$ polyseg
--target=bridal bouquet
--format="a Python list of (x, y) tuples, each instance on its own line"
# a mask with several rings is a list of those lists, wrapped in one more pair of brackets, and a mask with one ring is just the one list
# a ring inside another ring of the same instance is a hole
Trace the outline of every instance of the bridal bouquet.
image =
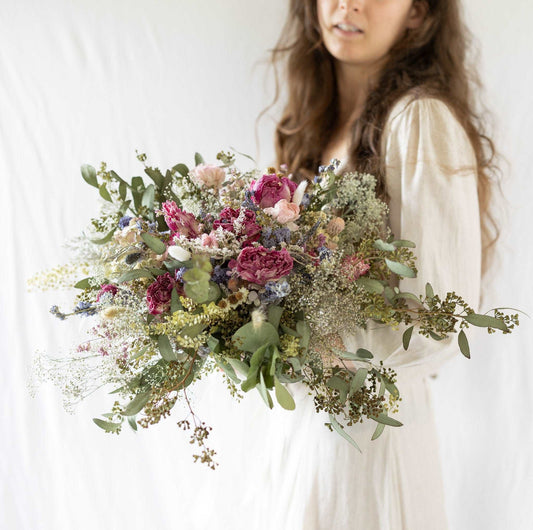
[(218, 165), (206, 164), (197, 152), (193, 170), (180, 163), (164, 173), (146, 165), (146, 154), (137, 155), (147, 177), (134, 176), (129, 183), (103, 164), (99, 170), (84, 164), (80, 172), (87, 183), (97, 189), (102, 200), (100, 216), (92, 220), (86, 232), (70, 244), (76, 249), (72, 263), (34, 277), (33, 285), (75, 287), (78, 292), (70, 312), (53, 305), (51, 312), (61, 320), (73, 315), (93, 318), (88, 339), (79, 343), (59, 366), (42, 355), (36, 359), (35, 373), (61, 385), (68, 408), (106, 384), (118, 396), (111, 410), (93, 421), (107, 432), (119, 433), (125, 421), (135, 430), (157, 423), (168, 415), (178, 399), (186, 401), (194, 427), (186, 417), (177, 423), (201, 449), (194, 458), (214, 468), (213, 452), (205, 443), (211, 429), (195, 415), (187, 395), (188, 386), (220, 369), (233, 396), (256, 389), (268, 407), (296, 408), (289, 386), (296, 383), (308, 385), (317, 409), (330, 413), (328, 427), (358, 446), (343, 428), (365, 419), (377, 422), (373, 440), (388, 426), (402, 426), (391, 414), (397, 412), (399, 395), (395, 373), (365, 349), (346, 352), (340, 336), (356, 327), (364, 328), (370, 320), (396, 328), (407, 324), (402, 343), (407, 350), (414, 330), (437, 341), (456, 331), (462, 354), (470, 356), (465, 330), (470, 324), (510, 333), (519, 318), (496, 309), (489, 315), (476, 314), (460, 296), (452, 292), (440, 298), (428, 283), (425, 294), (402, 292), (394, 286), (396, 278), (416, 276), (413, 242), (394, 239), (386, 227), (387, 205), (376, 197), (374, 176), (356, 173), (336, 174), (338, 160), (320, 169), (313, 182), (293, 183), (285, 168), (241, 172), (235, 165), (235, 154), (223, 152), (217, 154)]

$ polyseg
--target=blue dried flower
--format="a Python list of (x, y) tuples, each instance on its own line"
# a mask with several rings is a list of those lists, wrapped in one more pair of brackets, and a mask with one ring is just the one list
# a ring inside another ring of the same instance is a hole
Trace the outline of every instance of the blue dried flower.
[(212, 281), (213, 281), (219, 285), (222, 284), (227, 284), (229, 277), (227, 276), (227, 272), (229, 269), (221, 266), (217, 264), (214, 268), (212, 275)]
[(96, 309), (91, 303), (83, 301), (80, 301), (76, 306), (74, 309), (74, 312), (82, 316), (86, 317), (94, 315), (96, 313)]
[(132, 218), (131, 216), (123, 216), (119, 221), (118, 225), (120, 229), (123, 229), (127, 227)]
[(329, 259), (333, 253), (332, 250), (324, 246), (320, 246), (322, 247), (318, 247), (319, 258), (320, 260), (321, 261), (325, 259)]
[(211, 351), (208, 347), (204, 346), (200, 346), (198, 349), (197, 354), (201, 357), (203, 358), (208, 356), (211, 352)]
[(310, 205), (311, 198), (309, 194), (310, 193), (304, 193), (304, 194), (300, 203), (303, 208), (305, 208)]
[(175, 280), (178, 281), (182, 281), (183, 274), (187, 271), (187, 269), (186, 267), (182, 267), (178, 269), (176, 269), (175, 274)]
[(60, 311), (57, 305), (52, 305), (49, 311), (49, 312), (61, 320), (65, 320), (66, 319), (66, 315)]
[(273, 235), (275, 237), (277, 244), (281, 244), (282, 242), (289, 243), (290, 243), (291, 236), (291, 232), (288, 228), (284, 227), (282, 227), (274, 230)]
[(259, 295), (260, 299), (264, 302), (274, 302), (286, 296), (290, 293), (290, 285), (286, 280), (282, 280), (278, 282), (270, 281), (265, 284), (265, 292)]

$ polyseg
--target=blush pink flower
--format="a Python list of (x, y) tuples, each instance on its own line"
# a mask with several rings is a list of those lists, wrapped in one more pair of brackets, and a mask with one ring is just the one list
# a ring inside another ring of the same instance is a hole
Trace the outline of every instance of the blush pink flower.
[(343, 258), (340, 266), (341, 272), (348, 280), (352, 282), (356, 280), (362, 276), (367, 273), (370, 268), (369, 263), (355, 255), (350, 255)]
[(264, 175), (257, 181), (252, 181), (250, 187), (252, 194), (252, 198), (253, 202), (263, 208), (273, 207), (279, 200), (284, 199), (290, 202), (297, 187), (297, 184), (286, 177), (279, 177), (274, 173), (269, 175)]
[(168, 273), (158, 276), (154, 282), (148, 287), (146, 297), (149, 313), (155, 315), (169, 311), (170, 307), (172, 290), (176, 283), (175, 279)]
[(210, 247), (213, 248), (217, 248), (219, 247), (217, 237), (216, 239), (216, 235), (213, 230), (212, 232), (211, 230), (210, 234), (202, 234), (201, 238), (201, 242), (202, 246)]
[(224, 181), (226, 176), (225, 171), (221, 167), (209, 164), (198, 164), (192, 171), (195, 181), (201, 186), (207, 188), (213, 188), (218, 189)]
[(167, 201), (162, 204), (162, 211), (164, 215), (165, 221), (170, 230), (175, 234), (191, 239), (199, 236), (201, 232), (200, 225), (194, 216), (194, 215), (178, 208), (174, 201)]
[(269, 207), (264, 209), (265, 212), (270, 215), (278, 222), (281, 224), (285, 224), (297, 220), (300, 216), (300, 207), (296, 204), (289, 201), (285, 199), (281, 199), (276, 203), (274, 207)]
[(240, 277), (245, 280), (261, 285), (265, 285), (269, 280), (276, 280), (287, 275), (292, 271), (294, 262), (288, 251), (285, 248), (280, 251), (268, 249), (262, 246), (257, 247), (246, 247), (240, 253), (235, 263), (231, 264), (235, 266)]
[(240, 231), (235, 226), (235, 222), (238, 218), (242, 210), (226, 207), (221, 212), (218, 219), (213, 222), (213, 229), (215, 230), (220, 227), (235, 234), (241, 242), (242, 246), (249, 246), (254, 242), (258, 241), (261, 236), (261, 227), (256, 221), (255, 213), (251, 210), (246, 209)]

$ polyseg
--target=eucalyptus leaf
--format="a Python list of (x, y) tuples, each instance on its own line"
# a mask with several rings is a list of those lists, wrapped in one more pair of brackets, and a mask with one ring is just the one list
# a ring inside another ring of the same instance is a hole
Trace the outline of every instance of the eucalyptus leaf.
[(105, 200), (109, 202), (113, 202), (112, 201), (111, 197), (108, 191), (105, 183), (104, 183), (99, 186), (99, 193), (101, 197)]
[(359, 368), (356, 372), (351, 381), (349, 391), (349, 395), (350, 397), (360, 390), (363, 386), (368, 374), (368, 370), (365, 368)]
[(150, 391), (146, 392), (141, 392), (137, 394), (129, 404), (125, 407), (123, 415), (126, 416), (133, 416), (140, 412), (144, 407), (149, 400), (151, 395)]
[(374, 243), (373, 245), (376, 249), (384, 251), (392, 251), (396, 250), (396, 247), (392, 244), (385, 242), (380, 239), (377, 239)]
[(96, 171), (94, 167), (88, 164), (83, 164), (81, 167), (81, 173), (84, 180), (90, 185), (97, 188), (99, 187), (97, 177)]
[(154, 279), (154, 277), (148, 270), (144, 269), (133, 269), (126, 272), (119, 277), (116, 281), (117, 283), (121, 283), (144, 277)]
[(128, 416), (128, 423), (133, 430), (136, 431), (137, 431), (137, 424), (134, 416), (130, 416), (129, 418)]
[(237, 372), (246, 377), (248, 376), (250, 370), (250, 366), (244, 362), (238, 359), (232, 358), (228, 358), (227, 360), (230, 365), (234, 368), (235, 372)]
[(474, 314), (467, 315), (464, 319), (469, 323), (475, 326), (480, 327), (488, 327), (502, 330), (503, 331), (508, 331), (506, 324), (501, 320), (497, 318), (492, 316), (473, 313)]
[(164, 254), (167, 248), (165, 243), (153, 235), (146, 232), (141, 233), (141, 237), (148, 247), (157, 254), (160, 255)]
[(384, 285), (379, 281), (371, 278), (361, 277), (355, 283), (363, 287), (367, 291), (371, 293), (379, 294), (383, 293), (384, 289)]
[(81, 289), (89, 289), (91, 288), (90, 281), (93, 278), (84, 278), (76, 283), (74, 286), (74, 288)]
[(381, 413), (377, 416), (369, 416), (370, 418), (379, 423), (386, 425), (397, 427), (402, 426), (403, 424), (397, 420), (388, 416), (384, 413)]
[(358, 445), (352, 437), (348, 435), (336, 419), (330, 412), (329, 414), (329, 418), (332, 426), (334, 430), (350, 443), (361, 453), (363, 453), (362, 452)]
[(196, 151), (194, 156), (195, 160), (195, 165), (197, 166), (205, 163), (203, 158), (201, 154), (197, 152)]
[(149, 168), (145, 168), (145, 172), (154, 182), (159, 188), (162, 188), (164, 184), (164, 178), (161, 172), (158, 168), (154, 168), (148, 167)]
[(432, 331), (429, 331), (429, 334), (431, 338), (437, 341), (440, 341), (447, 337), (443, 337), (439, 335)]
[(357, 356), (364, 359), (371, 359), (373, 358), (373, 354), (369, 351), (366, 349), (362, 348), (358, 348), (356, 351)]
[(108, 421), (105, 421), (98, 418), (93, 418), (93, 422), (98, 426), (107, 432), (115, 432), (121, 427), (121, 423), (116, 423)]
[(392, 241), (391, 244), (395, 246), (393, 247), (399, 247), (414, 248), (416, 247), (415, 243), (408, 240), (395, 240), (397, 241)]
[(471, 358), (470, 351), (470, 349), (467, 337), (463, 330), (461, 330), (458, 335), (458, 343), (462, 354), (469, 359)]
[(388, 267), (391, 271), (399, 276), (409, 278), (415, 278), (416, 276), (415, 272), (407, 266), (401, 263), (394, 261), (392, 261), (386, 258), (385, 261)]
[(337, 390), (339, 393), (339, 399), (342, 404), (344, 404), (347, 398), (349, 389), (349, 384), (343, 379), (337, 376), (332, 376), (327, 380), (326, 385), (331, 388)]
[(295, 402), (292, 396), (286, 388), (280, 382), (277, 377), (274, 377), (275, 392), (276, 398), (278, 402), (284, 409), (289, 410), (294, 410), (296, 407)]
[(300, 334), (301, 338), (300, 343), (300, 347), (301, 347), (307, 350), (309, 343), (311, 331), (308, 323), (302, 320), (299, 320), (296, 325), (296, 331)]
[(177, 355), (173, 348), (167, 335), (162, 334), (158, 336), (157, 341), (159, 350), (162, 358), (167, 361), (177, 361)]
[(153, 184), (150, 184), (145, 190), (142, 197), (142, 205), (146, 207), (148, 210), (152, 211), (154, 206), (155, 188)]
[(216, 358), (216, 363), (226, 374), (235, 384), (239, 384), (242, 382), (241, 381), (237, 376), (231, 364), (220, 358)]
[(402, 337), (402, 341), (404, 350), (407, 350), (409, 346), (413, 332), (415, 326), (411, 326), (405, 330)]
[(425, 287), (426, 295), (426, 296), (428, 299), (432, 299), (434, 296), (434, 291), (430, 283), (428, 282)]
[(124, 201), (126, 199), (127, 193), (127, 184), (123, 182), (122, 181), (119, 185), (119, 194), (120, 198)]
[(114, 227), (111, 231), (109, 231), (106, 235), (101, 238), (91, 239), (89, 240), (94, 244), (104, 244), (110, 241), (114, 234), (116, 230)]
[(385, 428), (385, 424), (379, 423), (378, 424), (372, 436), (371, 440), (374, 440), (378, 438), (382, 433)]
[(262, 371), (259, 372), (260, 376), (260, 381), (258, 386), (257, 387), (260, 394), (263, 399), (268, 407), (271, 409), (273, 408), (273, 402), (269, 392), (265, 384), (265, 382)]
[(280, 306), (276, 305), (270, 305), (268, 309), (268, 320), (277, 330), (278, 328), (280, 319), (284, 309)]
[(236, 347), (244, 351), (255, 352), (259, 347), (271, 344), (279, 345), (279, 336), (275, 327), (268, 322), (263, 322), (256, 324), (252, 322), (249, 322), (237, 330), (233, 335), (232, 340)]

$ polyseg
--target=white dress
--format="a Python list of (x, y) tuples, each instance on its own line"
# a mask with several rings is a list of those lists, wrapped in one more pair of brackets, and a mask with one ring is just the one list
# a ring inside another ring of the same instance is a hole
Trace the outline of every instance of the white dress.
[[(211, 492), (212, 514), (204, 507), (197, 525), (210, 524), (214, 529), (288, 530), (443, 530), (447, 527), (438, 443), (427, 377), (436, 373), (442, 363), (459, 353), (455, 336), (440, 342), (414, 334), (409, 349), (405, 352), (401, 344), (402, 332), (374, 326), (365, 332), (357, 331), (342, 338), (347, 349), (366, 348), (398, 372), (398, 386), (402, 399), (397, 417), (404, 425), (398, 428), (387, 427), (377, 441), (370, 440), (376, 424), (372, 421), (350, 427), (348, 431), (362, 449), (362, 455), (336, 433), (330, 432), (323, 424), (328, 421), (327, 413), (315, 413), (312, 397), (302, 383), (290, 386), (296, 400), (296, 412), (286, 411), (277, 406), (268, 411), (258, 394), (246, 396), (238, 411), (228, 405), (227, 414), (232, 415), (231, 426), (223, 435), (228, 437), (220, 448), (221, 466), (212, 474)], [(481, 242), (474, 152), (464, 130), (446, 104), (435, 98), (424, 97), (413, 101), (406, 95), (391, 110), (383, 136), (387, 184), (390, 197), (390, 225), (395, 237), (416, 241), (418, 278), (400, 281), (400, 289), (422, 294), (430, 280), (436, 294), (457, 291), (477, 310), (480, 292)], [(237, 417), (243, 413), (244, 425)]]

